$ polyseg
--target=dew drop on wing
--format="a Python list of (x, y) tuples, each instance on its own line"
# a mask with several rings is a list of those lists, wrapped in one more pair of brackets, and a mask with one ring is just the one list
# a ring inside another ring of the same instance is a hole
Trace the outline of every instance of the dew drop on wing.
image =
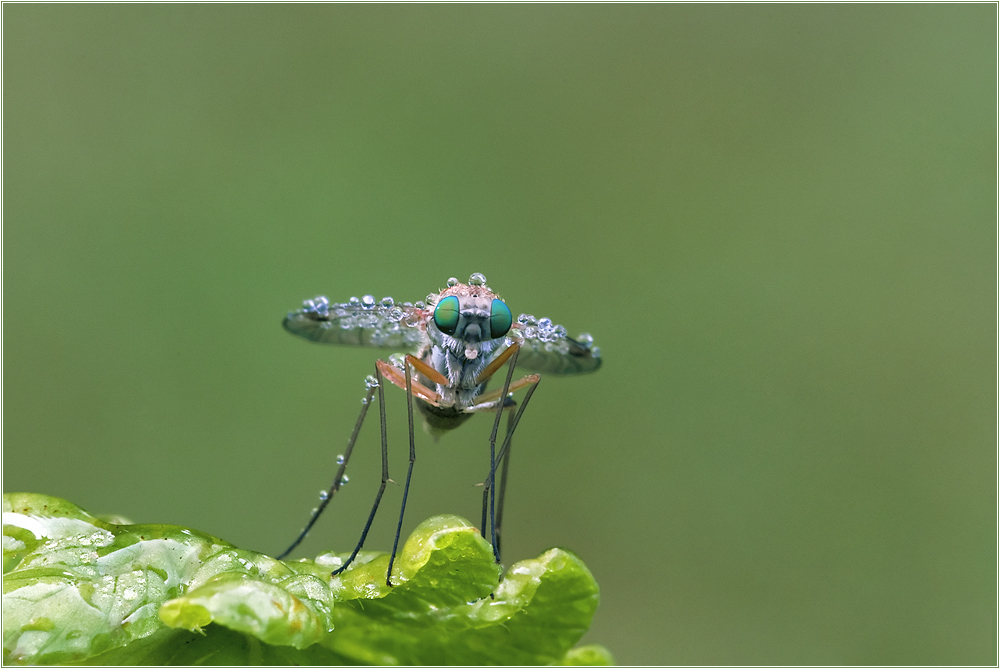
[(374, 308), (375, 304), (375, 298), (371, 295), (364, 295), (361, 299), (361, 304), (364, 309), (369, 309)]
[(360, 299), (355, 296), (351, 296), (349, 300), (349, 305), (354, 307), (358, 307), (361, 303)]
[(388, 296), (384, 297), (380, 300), (380, 305), (387, 308), (394, 306), (394, 299)]
[(536, 325), (536, 320), (534, 316), (530, 314), (526, 314), (522, 313), (518, 318), (518, 322), (524, 325)]

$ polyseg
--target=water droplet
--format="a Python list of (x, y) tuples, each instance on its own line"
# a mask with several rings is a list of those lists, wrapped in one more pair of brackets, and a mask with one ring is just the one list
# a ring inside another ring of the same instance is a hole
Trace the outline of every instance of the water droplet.
[(600, 358), (601, 356), (601, 352), (600, 347), (594, 347), (591, 352), (591, 356), (594, 358)]
[(426, 304), (429, 306), (436, 304), (439, 295), (431, 293), (425, 297)]
[(551, 319), (547, 318), (542, 318), (538, 320), (538, 327), (543, 330), (547, 330), (552, 328), (552, 323)]
[(386, 296), (388, 297), (383, 297), (380, 301), (380, 305), (384, 307), (394, 307), (394, 301), (392, 297)]
[(459, 283), (458, 279), (454, 277), (450, 277), (446, 282), (448, 287), (453, 287), (458, 285)]
[(426, 306), (425, 302), (421, 301), (417, 301), (413, 306), (418, 309), (424, 309)]
[(340, 484), (341, 486), (345, 485), (349, 482), (349, 478), (347, 475), (343, 475), (340, 480)]
[(403, 309), (396, 307), (392, 307), (389, 311), (387, 315), (389, 319), (393, 321), (397, 321), (401, 320), (404, 314)]
[(486, 285), (486, 279), (484, 275), (478, 272), (471, 275), (469, 281), (469, 285), (482, 286)]
[(529, 314), (522, 313), (518, 318), (518, 322), (524, 325), (536, 325), (536, 320), (534, 316)]
[(396, 368), (402, 370), (404, 369), (405, 359), (405, 354), (399, 353), (393, 353), (388, 357), (388, 361)]
[(361, 299), (362, 308), (369, 309), (373, 308), (375, 304), (375, 298), (371, 295), (364, 295)]
[(554, 329), (555, 335), (560, 338), (565, 338), (567, 333), (565, 327), (561, 325), (556, 325)]
[(585, 348), (589, 348), (593, 342), (593, 338), (591, 334), (587, 333), (582, 333), (575, 339)]
[(377, 388), (379, 384), (378, 379), (373, 375), (368, 375), (365, 380), (366, 387), (369, 389)]
[(321, 490), (319, 493), (319, 499), (322, 501), (326, 501), (329, 497), (329, 492), (325, 490)]
[(361, 401), (362, 405), (367, 405), (368, 403), (368, 399), (363, 397)]
[(318, 512), (318, 508), (316, 507), (315, 507), (310, 511), (311, 515), (316, 516), (314, 515)]
[(340, 465), (344, 464), (345, 460), (345, 456), (343, 454), (339, 454), (336, 458), (336, 462), (339, 466)]
[(352, 296), (349, 300), (349, 304), (354, 307), (360, 306), (361, 302), (360, 301), (356, 296)]

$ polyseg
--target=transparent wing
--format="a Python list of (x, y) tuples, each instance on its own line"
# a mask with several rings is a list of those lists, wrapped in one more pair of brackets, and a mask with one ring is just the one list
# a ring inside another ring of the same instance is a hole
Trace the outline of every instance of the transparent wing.
[(593, 339), (588, 333), (581, 334), (575, 339), (568, 337), (563, 326), (553, 324), (549, 318), (536, 319), (532, 316), (523, 314), (518, 319), (518, 324), (514, 327), (524, 340), (517, 359), (516, 367), (535, 372), (551, 374), (576, 374), (596, 371), (601, 365), (600, 348), (593, 346)]
[(391, 298), (384, 298), (378, 302), (369, 294), (360, 299), (354, 297), (347, 303), (331, 303), (323, 296), (304, 301), (302, 309), (289, 313), (282, 324), (290, 332), (313, 342), (389, 349), (414, 350), (426, 341), (426, 334), (420, 325), (424, 316), (421, 310), (406, 303), (398, 307)]

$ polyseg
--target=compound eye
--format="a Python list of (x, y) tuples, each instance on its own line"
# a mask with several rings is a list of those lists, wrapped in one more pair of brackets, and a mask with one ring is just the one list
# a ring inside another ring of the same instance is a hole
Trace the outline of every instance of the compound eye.
[(495, 339), (506, 335), (510, 330), (512, 323), (512, 315), (510, 310), (504, 302), (498, 299), (493, 299), (491, 307), (490, 323), (491, 331), (491, 338)]
[(440, 301), (435, 309), (433, 318), (436, 326), (442, 332), (449, 335), (453, 335), (457, 329), (460, 313), (460, 307), (458, 298), (453, 295), (445, 298)]

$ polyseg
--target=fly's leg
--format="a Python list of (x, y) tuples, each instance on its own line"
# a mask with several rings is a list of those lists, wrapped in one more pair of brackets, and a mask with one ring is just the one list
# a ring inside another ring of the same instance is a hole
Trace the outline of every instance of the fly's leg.
[[(501, 555), (500, 534), (506, 484), (506, 479), (509, 467), (509, 456), (510, 450), (509, 445), (506, 453), (502, 456), (503, 466), (502, 464), (499, 498), (496, 516), (495, 528), (496, 544), (495, 555)], [(481, 534), (485, 538), (488, 515), (490, 486), (490, 479), (484, 483), (482, 515)], [(508, 397), (504, 401), (502, 409), (508, 411), (508, 420), (507, 433), (510, 434), (516, 404), (512, 398)], [(491, 459), (491, 470), (493, 465)], [(501, 459), (497, 456), (496, 460)]]
[[(496, 415), (490, 437), (490, 468), (489, 475), (484, 483), (483, 512), (481, 534), (486, 535), (487, 506), (489, 508), (490, 538), (496, 562), (500, 563), (500, 555), (498, 534), (497, 509), (495, 496), (496, 470), (500, 459), (508, 462), (506, 457), (513, 434), (524, 410), (540, 379), (537, 375), (529, 375), (520, 379), (513, 383), (511, 382), (520, 346), (514, 344), (503, 352), (501, 356), (487, 367), (490, 375), (499, 369), (497, 362), (501, 364), (510, 358), (508, 373), (503, 388), (498, 394), (488, 393), (479, 398), (480, 402), (468, 411), (484, 410), (491, 402), (497, 401)], [(506, 407), (507, 393), (530, 384), (530, 387), (523, 403), (508, 424), (508, 432), (499, 453), (496, 452), (496, 438), (502, 413)], [(505, 465), (503, 477), (505, 482), (506, 471), (509, 465)], [(482, 375), (476, 381), (485, 380)]]
[(445, 385), (449, 383), (448, 379), (415, 356), (406, 355), (403, 375), (395, 366), (383, 361), (377, 361), (376, 365), (382, 376), (397, 386), (406, 391), (407, 399), (409, 442), (409, 463), (394, 543), (386, 578), (387, 585), (391, 587), (391, 574), (401, 530), (415, 458), (415, 447), (412, 398), (415, 396), (434, 406), (440, 406), (440, 395), (412, 378), (411, 366), (435, 383)]
[(509, 403), (505, 402), (505, 408), (508, 412), (507, 438), (506, 440), (507, 446), (502, 457), (502, 462), (496, 518), (496, 536), (497, 554), (502, 555), (501, 536), (501, 530), (504, 506), (505, 494), (509, 470), (511, 447), (511, 443), (509, 437), (512, 431), (516, 403), (511, 399)]
[(409, 464), (405, 483), (397, 528), (386, 577), (386, 585), (392, 587), (391, 578), (392, 567), (395, 558), (403, 520), (411, 477), (415, 460), (415, 451), (412, 384), (410, 365), (405, 364), (405, 382), (407, 394), (408, 425), (409, 439)]
[[(490, 533), (495, 559), (499, 563), (499, 548), (497, 534), (498, 528), (491, 490), (494, 486), (497, 467), (500, 461), (507, 459), (513, 434), (540, 380), (537, 375), (529, 375), (514, 383), (509, 387), (530, 385), (526, 394), (521, 404), (509, 422), (507, 435), (499, 451), (494, 454), (494, 443), (495, 435), (499, 422), (499, 416), (506, 406), (502, 403), (498, 409), (497, 418), (491, 440), (491, 463), (490, 472), (484, 484), (483, 534), (485, 537), (487, 494), (490, 502)], [(483, 410), (482, 404), (470, 410)]]
[(376, 388), (380, 388), (380, 385), (367, 382), (368, 391), (362, 403), (362, 408), (344, 454), (338, 464), (340, 465), (332, 484), (318, 506), (313, 512), (309, 521), (300, 534), (290, 546), (276, 558), (281, 560), (288, 555), (302, 542), (336, 493), (343, 485), (346, 468), (361, 428), (374, 395)]
[(368, 519), (358, 543), (351, 555), (340, 567), (333, 571), (332, 575), (336, 576), (345, 570), (354, 560), (362, 548), (376, 513), (387, 483), (389, 481), (388, 468), (387, 445), (386, 414), (384, 399), (384, 392), (382, 376), (378, 364), (376, 364), (376, 376), (379, 399), (381, 435), (382, 469), (381, 483)]
[[(490, 529), (491, 527), (490, 539), (496, 561), (500, 562), (499, 551), (495, 531), (496, 527), (494, 511), (495, 507), (495, 499), (494, 484), (496, 464), (496, 437), (506, 398), (509, 391), (518, 353), (518, 346), (512, 346), (503, 353), (511, 358), (508, 371), (499, 400), (497, 411), (490, 437), (490, 474), (484, 483), (482, 513), (481, 536), (486, 537), (487, 512), (489, 509)], [(493, 368), (494, 372), (499, 368)]]

